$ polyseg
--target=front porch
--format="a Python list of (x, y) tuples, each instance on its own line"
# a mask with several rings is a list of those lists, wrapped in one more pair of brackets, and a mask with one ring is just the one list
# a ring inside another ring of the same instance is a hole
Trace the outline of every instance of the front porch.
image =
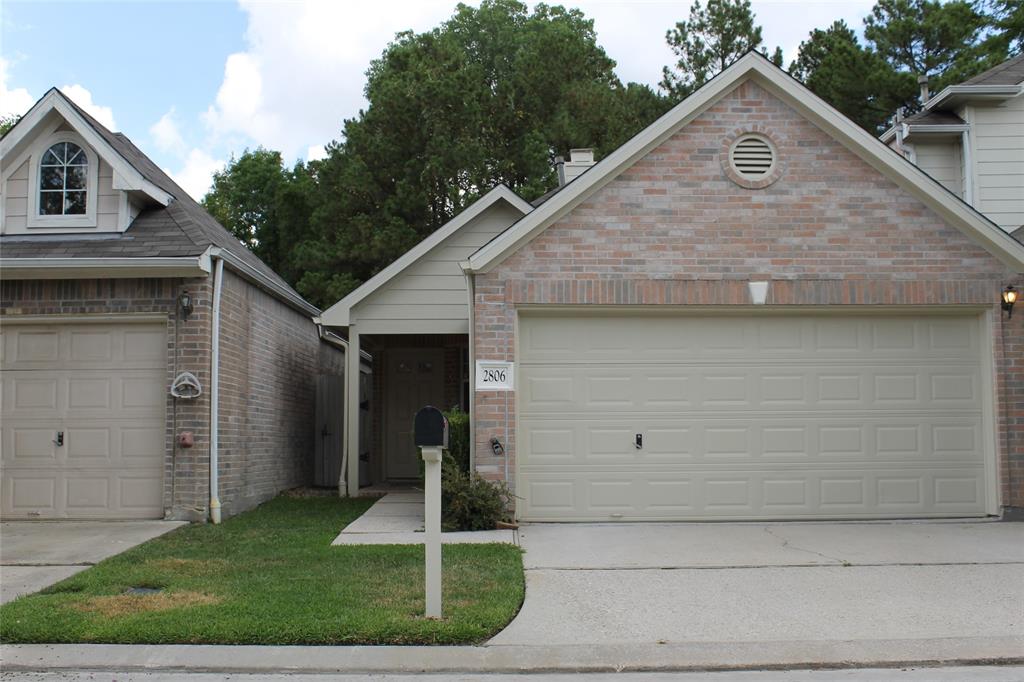
[[(368, 419), (354, 419), (349, 414), (348, 442), (364, 442), (354, 472), (350, 462), (348, 481), (358, 481), (358, 490), (349, 489), (349, 493), (362, 495), (405, 486), (420, 479), (420, 457), (413, 440), (413, 418), (417, 410), (426, 405), (432, 405), (446, 411), (455, 407), (469, 411), (468, 334), (369, 334), (359, 336), (360, 347), (373, 355), (375, 367)], [(369, 438), (360, 441), (360, 428), (370, 428)]]

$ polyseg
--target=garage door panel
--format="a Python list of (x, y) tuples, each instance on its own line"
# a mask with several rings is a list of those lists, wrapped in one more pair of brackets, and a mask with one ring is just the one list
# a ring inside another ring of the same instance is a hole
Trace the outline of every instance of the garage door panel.
[(678, 363), (670, 366), (646, 364), (578, 364), (557, 366), (524, 362), (520, 369), (520, 403), (523, 416), (554, 411), (585, 411), (591, 414), (664, 411), (733, 411), (737, 409), (804, 411), (923, 409), (960, 409), (975, 412), (979, 411), (981, 378), (978, 364), (919, 363), (917, 367), (880, 362), (869, 365), (838, 362), (800, 366), (793, 363), (753, 364), (739, 360), (728, 367)]
[(582, 474), (575, 472), (520, 473), (521, 493), (533, 520), (574, 521), (615, 518), (653, 520), (832, 518), (860, 518), (885, 515), (902, 515), (932, 517), (971, 514), (981, 499), (978, 469), (950, 469), (927, 473), (905, 468), (866, 471), (838, 468), (818, 473), (749, 471), (742, 473), (699, 471), (684, 473), (677, 471), (608, 472), (592, 471)]
[[(2, 340), (3, 352), (2, 413), (0, 417), (0, 512), (7, 517), (55, 518), (161, 518), (166, 419), (166, 337), (163, 324), (93, 323), (87, 324), (6, 325)], [(53, 442), (59, 432), (63, 432), (63, 445)]]
[[(523, 418), (524, 437), (520, 446), (522, 468), (560, 464), (586, 465), (611, 462), (625, 466), (638, 466), (646, 463), (731, 462), (799, 462), (822, 465), (834, 462), (873, 464), (884, 462), (930, 464), (979, 464), (984, 461), (981, 416), (966, 420), (961, 413), (920, 413), (911, 417), (878, 415), (861, 416), (856, 414), (810, 422), (805, 416), (788, 414), (745, 416), (679, 418), (672, 416), (654, 417), (632, 420), (608, 417), (596, 419), (584, 413), (572, 413), (561, 419)], [(642, 437), (642, 449), (635, 448), (636, 434)]]
[[(614, 518), (872, 518), (898, 516), (981, 515), (985, 510), (985, 452), (981, 350), (977, 318), (962, 316), (839, 317), (603, 316), (555, 317), (524, 315), (520, 321), (518, 486), (524, 498), (519, 515), (525, 520), (587, 520)], [(637, 433), (644, 447), (634, 447)]]

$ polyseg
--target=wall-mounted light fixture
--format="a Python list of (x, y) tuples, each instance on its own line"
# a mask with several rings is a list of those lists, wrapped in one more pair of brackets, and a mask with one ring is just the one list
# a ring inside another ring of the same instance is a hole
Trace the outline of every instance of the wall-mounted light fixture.
[(178, 298), (178, 303), (182, 319), (187, 320), (193, 311), (194, 307), (191, 295), (187, 291), (183, 291)]
[(1008, 317), (1012, 317), (1012, 309), (1017, 300), (1019, 292), (1011, 285), (1008, 285), (1001, 293), (1001, 308), (1008, 313)]

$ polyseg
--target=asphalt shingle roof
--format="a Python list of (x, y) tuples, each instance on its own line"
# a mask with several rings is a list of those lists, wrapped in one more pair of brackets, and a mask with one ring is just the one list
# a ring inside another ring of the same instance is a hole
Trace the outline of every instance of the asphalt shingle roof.
[(282, 278), (243, 245), (153, 162), (125, 135), (111, 131), (61, 93), (67, 103), (79, 113), (92, 129), (147, 180), (175, 198), (170, 204), (147, 209), (140, 213), (124, 233), (76, 235), (7, 235), (0, 237), (0, 249), (4, 258), (79, 257), (85, 258), (120, 257), (175, 257), (198, 256), (211, 246), (225, 249), (269, 280), (298, 296)]
[(965, 123), (963, 119), (953, 113), (942, 111), (924, 110), (902, 119), (902, 123), (915, 126), (926, 125), (961, 125)]
[(962, 83), (961, 85), (1015, 85), (1024, 83), (1024, 52), (1022, 54), (1008, 60)]

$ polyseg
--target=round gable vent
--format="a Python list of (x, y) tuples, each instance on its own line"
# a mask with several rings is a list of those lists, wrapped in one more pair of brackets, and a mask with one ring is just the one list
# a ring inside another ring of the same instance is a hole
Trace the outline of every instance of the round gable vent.
[(742, 178), (753, 181), (761, 180), (768, 177), (775, 168), (776, 158), (775, 149), (768, 139), (759, 135), (744, 135), (737, 139), (730, 148), (729, 161), (734, 171)]

